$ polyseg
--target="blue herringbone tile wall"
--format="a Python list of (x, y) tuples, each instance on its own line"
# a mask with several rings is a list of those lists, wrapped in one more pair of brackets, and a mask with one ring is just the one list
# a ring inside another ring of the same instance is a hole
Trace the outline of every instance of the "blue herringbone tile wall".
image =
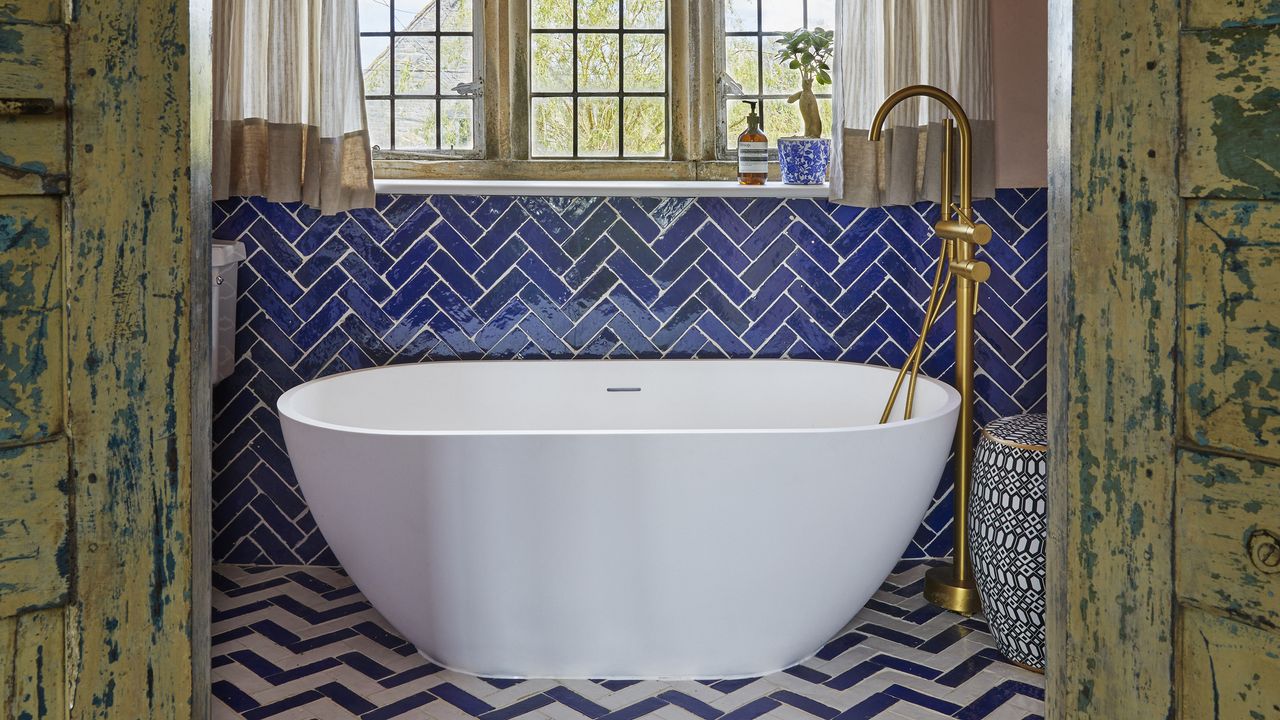
[[(215, 237), (244, 241), (249, 259), (240, 268), (236, 371), (214, 391), (214, 555), (219, 561), (249, 564), (336, 564), (296, 486), (274, 410), (279, 394), (300, 382), (344, 370), (395, 363), (460, 359), (785, 357), (856, 361), (897, 366), (915, 339), (939, 241), (930, 235), (936, 205), (859, 210), (812, 200), (405, 196), (378, 196), (377, 208), (325, 218), (300, 205), (236, 198), (214, 206)], [(1046, 283), (1046, 192), (1004, 189), (977, 209), (997, 235), (984, 251), (995, 272), (982, 291), (978, 323), (979, 421), (1026, 411), (1042, 411), (1045, 399)], [(951, 482), (943, 477), (933, 505), (906, 557), (936, 557), (950, 554)], [(936, 327), (925, 369), (932, 377), (951, 377), (953, 317), (949, 310)]]

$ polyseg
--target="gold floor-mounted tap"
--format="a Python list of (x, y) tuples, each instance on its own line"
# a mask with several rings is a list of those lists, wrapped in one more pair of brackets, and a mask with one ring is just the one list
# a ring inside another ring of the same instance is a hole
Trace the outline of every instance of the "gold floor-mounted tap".
[(967, 538), (967, 519), (974, 447), (974, 317), (978, 308), (978, 286), (990, 277), (990, 266), (975, 258), (975, 246), (985, 245), (992, 237), (990, 226), (975, 221), (972, 206), (972, 131), (968, 117), (960, 104), (948, 93), (933, 86), (917, 85), (904, 88), (891, 95), (876, 112), (869, 134), (870, 141), (878, 141), (889, 112), (901, 102), (912, 97), (929, 97), (947, 106), (959, 131), (960, 169), (959, 204), (952, 202), (952, 118), (944, 121), (940, 217), (934, 231), (943, 240), (920, 336), (898, 375), (880, 422), (888, 422), (904, 379), (909, 377), (903, 418), (911, 418), (918, 372), (925, 352), (927, 334), (941, 312), (949, 284), (954, 277), (956, 284), (956, 342), (955, 385), (962, 399), (955, 444), (955, 477), (954, 564), (931, 569), (926, 575), (925, 597), (933, 604), (958, 613), (973, 614), (981, 608), (971, 566)]

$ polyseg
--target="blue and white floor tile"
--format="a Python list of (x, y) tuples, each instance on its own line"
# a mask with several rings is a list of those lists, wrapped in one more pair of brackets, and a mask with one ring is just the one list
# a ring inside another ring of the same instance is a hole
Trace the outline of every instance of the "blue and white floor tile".
[(422, 659), (411, 645), (398, 636), (339, 568), (218, 565), (214, 574), (213, 669), (214, 718), (305, 720), (333, 718), (459, 720), (922, 720), (937, 718), (969, 720), (1033, 720), (1043, 715), (1043, 677), (1001, 660), (984, 621), (936, 610), (920, 595), (929, 561), (903, 561), (866, 608), (814, 657), (782, 672), (745, 680), (663, 681), (510, 680), (484, 679), (445, 670)]

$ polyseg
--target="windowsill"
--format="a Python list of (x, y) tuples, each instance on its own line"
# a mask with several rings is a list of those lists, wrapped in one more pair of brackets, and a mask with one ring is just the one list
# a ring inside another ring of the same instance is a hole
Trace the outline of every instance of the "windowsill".
[(733, 181), (673, 181), (651, 180), (629, 181), (507, 180), (386, 179), (375, 180), (375, 190), (381, 194), (493, 195), (637, 197), (700, 197), (704, 196), (802, 198), (827, 197), (830, 185), (786, 185), (774, 180), (763, 186), (742, 186)]

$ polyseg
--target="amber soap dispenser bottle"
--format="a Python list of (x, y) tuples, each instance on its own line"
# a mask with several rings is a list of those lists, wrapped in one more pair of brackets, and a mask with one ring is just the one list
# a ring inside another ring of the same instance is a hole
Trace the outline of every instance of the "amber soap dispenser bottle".
[(756, 111), (756, 101), (742, 101), (750, 106), (746, 130), (739, 136), (737, 148), (738, 158), (738, 184), (743, 185), (765, 185), (768, 171), (768, 159), (767, 138), (761, 129), (760, 117)]

